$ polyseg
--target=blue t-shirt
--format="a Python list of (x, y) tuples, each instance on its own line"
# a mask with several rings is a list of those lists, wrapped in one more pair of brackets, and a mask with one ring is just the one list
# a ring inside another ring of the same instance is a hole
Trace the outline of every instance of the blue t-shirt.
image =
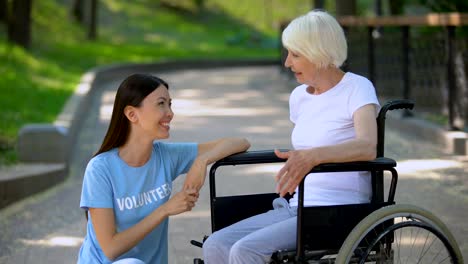
[[(84, 209), (93, 208), (110, 208), (114, 210), (117, 232), (124, 231), (140, 221), (169, 199), (172, 191), (172, 182), (178, 175), (188, 172), (197, 154), (197, 143), (169, 143), (155, 142), (153, 148), (150, 159), (147, 163), (140, 167), (132, 167), (126, 164), (118, 155), (118, 149), (116, 148), (92, 158), (88, 164), (84, 176), (80, 206)], [(134, 257), (148, 264), (168, 263), (168, 219), (166, 219), (139, 243), (129, 251), (122, 255), (118, 259)], [(113, 263), (104, 254), (97, 240), (91, 219), (87, 223), (87, 233), (79, 253), (78, 263)]]

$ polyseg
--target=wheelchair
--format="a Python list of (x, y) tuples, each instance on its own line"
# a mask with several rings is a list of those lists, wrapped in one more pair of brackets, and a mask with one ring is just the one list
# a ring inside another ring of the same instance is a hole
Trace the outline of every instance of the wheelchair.
[[(322, 164), (312, 169), (309, 173), (355, 171), (371, 171), (372, 197), (369, 204), (356, 204), (304, 207), (304, 178), (299, 186), (298, 200), (296, 250), (279, 250), (273, 254), (269, 263), (380, 263), (384, 264), (397, 263), (463, 263), (463, 257), (455, 239), (444, 223), (432, 213), (422, 208), (413, 205), (397, 204), (394, 201), (398, 177), (395, 161), (384, 156), (385, 120), (387, 111), (398, 109), (413, 109), (414, 103), (409, 100), (394, 100), (383, 105), (377, 117), (378, 136), (377, 151), (377, 158), (372, 161)], [(221, 166), (243, 165), (286, 162), (276, 156), (272, 149), (260, 151), (249, 151), (229, 156), (213, 164), (209, 173), (211, 216), (211, 227), (214, 232), (248, 217), (265, 212), (272, 209), (272, 201), (279, 196), (275, 193), (267, 193), (230, 196), (216, 196), (216, 170)], [(387, 197), (385, 201), (384, 177), (391, 175)], [(193, 245), (203, 247), (203, 243), (192, 240)], [(203, 263), (203, 259), (194, 259), (195, 264)]]

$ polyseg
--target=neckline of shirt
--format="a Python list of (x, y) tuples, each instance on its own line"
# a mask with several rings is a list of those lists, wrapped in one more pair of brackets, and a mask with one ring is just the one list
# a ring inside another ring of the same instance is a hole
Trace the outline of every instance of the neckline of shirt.
[(119, 156), (118, 152), (118, 148), (116, 148), (113, 150), (114, 154), (119, 162), (120, 163), (127, 168), (132, 169), (142, 169), (148, 167), (151, 162), (152, 159), (155, 154), (154, 152), (155, 152), (154, 146), (153, 145), (150, 156), (147, 162), (144, 164), (140, 166), (132, 166), (128, 164)]
[(305, 84), (303, 84), (305, 93), (312, 98), (316, 98), (325, 97), (331, 95), (333, 95), (338, 89), (338, 88), (342, 87), (342, 85), (348, 78), (351, 73), (346, 71), (342, 78), (337, 84), (326, 91), (320, 94), (312, 94), (307, 91), (307, 89), (309, 86)]

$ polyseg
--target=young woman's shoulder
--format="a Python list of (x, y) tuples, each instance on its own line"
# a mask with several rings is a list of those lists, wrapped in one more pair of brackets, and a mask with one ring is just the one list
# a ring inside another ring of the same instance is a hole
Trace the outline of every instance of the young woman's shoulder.
[(162, 156), (167, 156), (173, 159), (183, 159), (196, 156), (198, 151), (198, 143), (194, 142), (162, 142), (156, 141), (153, 145), (154, 151)]
[(155, 141), (153, 143), (153, 149), (156, 151), (167, 151), (168, 145), (170, 143), (165, 142)]
[(165, 151), (169, 151), (177, 149), (184, 149), (188, 147), (193, 147), (197, 145), (197, 143), (193, 142), (167, 142), (155, 141), (153, 144), (153, 148), (156, 150)]
[(198, 143), (182, 142), (157, 142), (153, 144), (155, 152), (159, 154), (163, 162), (167, 162), (175, 169), (174, 178), (178, 175), (182, 173), (186, 173), (190, 167), (193, 161), (196, 157), (198, 152)]
[(89, 162), (88, 161), (87, 169), (102, 169), (112, 163), (112, 160), (116, 158), (115, 155), (115, 149), (113, 149), (99, 154), (91, 158)]

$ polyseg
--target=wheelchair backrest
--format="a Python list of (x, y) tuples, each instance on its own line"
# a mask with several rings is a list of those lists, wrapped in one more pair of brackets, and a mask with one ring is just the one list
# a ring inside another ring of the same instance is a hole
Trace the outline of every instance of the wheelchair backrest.
[[(382, 106), (377, 117), (377, 147), (377, 157), (384, 157), (385, 137), (385, 124), (386, 116), (387, 112), (397, 109), (407, 109), (411, 110), (414, 106), (414, 101), (405, 99), (399, 100), (393, 100), (386, 103)], [(378, 172), (372, 172), (372, 198), (371, 203), (380, 203), (384, 201), (384, 189), (383, 170)]]

